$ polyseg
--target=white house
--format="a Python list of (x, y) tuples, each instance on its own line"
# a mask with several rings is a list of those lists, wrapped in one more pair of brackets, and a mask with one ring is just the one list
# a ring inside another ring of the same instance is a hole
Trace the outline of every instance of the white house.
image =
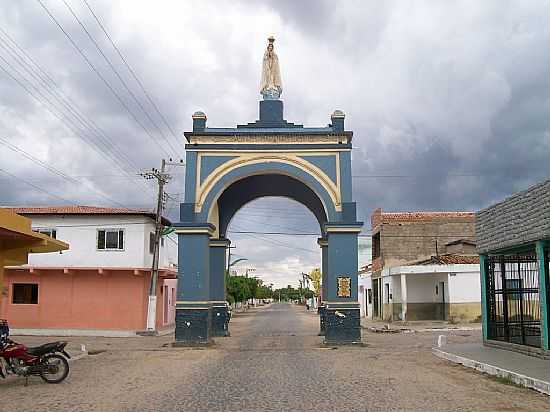
[(384, 313), (384, 320), (390, 321), (443, 320), (455, 322), (479, 322), (481, 314), (480, 298), (481, 294), (479, 263), (479, 258), (475, 256), (449, 255), (444, 255), (406, 265), (387, 268), (383, 269), (380, 282), (376, 282), (379, 290), (373, 290), (371, 273), (368, 269), (361, 272), (359, 283), (359, 297), (362, 309), (362, 315), (372, 319), (377, 317), (376, 313)]
[(372, 318), (372, 302), (373, 298), (372, 291), (372, 266), (373, 265), (369, 264), (361, 268), (360, 267), (358, 278), (358, 298), (360, 306), (360, 316), (363, 317)]
[[(79, 334), (95, 334), (113, 336), (133, 334), (145, 329), (153, 252), (153, 237), (155, 229), (155, 215), (148, 211), (120, 208), (108, 208), (85, 206), (33, 207), (9, 208), (14, 212), (32, 219), (33, 229), (69, 243), (71, 248), (64, 252), (30, 256), (27, 266), (9, 268), (6, 272), (9, 299), (4, 299), (0, 311), (0, 318), (7, 318), (12, 328), (33, 331), (48, 329), (48, 333)], [(174, 326), (177, 273), (177, 241), (175, 236), (164, 235), (160, 244), (159, 276), (157, 287), (157, 329), (168, 329)], [(163, 219), (164, 226), (170, 226), (170, 221)]]

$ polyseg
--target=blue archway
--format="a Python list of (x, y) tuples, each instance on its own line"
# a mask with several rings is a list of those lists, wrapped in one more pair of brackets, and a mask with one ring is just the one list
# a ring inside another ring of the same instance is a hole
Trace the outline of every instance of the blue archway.
[(351, 200), (351, 150), (352, 132), (344, 130), (344, 114), (336, 110), (331, 117), (332, 124), (326, 127), (307, 128), (283, 120), (283, 103), (279, 100), (262, 100), (260, 104), (260, 120), (233, 128), (207, 128), (205, 114), (199, 111), (193, 115), (193, 131), (185, 133), (187, 139), (185, 201), (180, 207), (180, 221), (176, 226), (179, 242), (178, 297), (176, 304), (176, 344), (204, 344), (210, 342), (211, 336), (226, 336), (228, 330), (224, 283), (226, 252), (230, 242), (227, 236), (228, 226), (236, 212), (247, 203), (262, 197), (278, 196), (290, 198), (302, 204), (311, 211), (319, 223), (321, 236), (318, 241), (322, 251), (322, 292), (321, 329), (327, 343), (350, 343), (360, 340), (359, 307), (357, 300), (357, 236), (363, 224), (356, 221), (355, 203)]

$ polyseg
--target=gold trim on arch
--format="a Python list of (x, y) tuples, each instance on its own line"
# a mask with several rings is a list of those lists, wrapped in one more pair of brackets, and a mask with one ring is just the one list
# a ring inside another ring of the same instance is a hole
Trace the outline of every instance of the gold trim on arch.
[[(263, 163), (278, 162), (288, 164), (296, 167), (307, 173), (320, 183), (330, 196), (335, 207), (336, 211), (341, 211), (341, 197), (339, 187), (321, 169), (297, 155), (266, 153), (258, 154), (245, 154), (229, 161), (221, 165), (212, 171), (202, 184), (196, 184), (195, 209), (195, 213), (200, 213), (203, 205), (207, 197), (216, 183), (222, 179), (225, 175), (238, 168), (254, 164)], [(203, 154), (199, 154), (198, 165)], [(202, 179), (198, 176), (197, 183)], [(336, 174), (339, 175), (339, 169)]]

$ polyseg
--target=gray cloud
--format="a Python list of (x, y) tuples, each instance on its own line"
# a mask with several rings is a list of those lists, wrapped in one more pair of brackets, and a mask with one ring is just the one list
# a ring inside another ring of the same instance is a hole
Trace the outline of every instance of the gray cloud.
[[(169, 3), (96, 1), (91, 4), (173, 128), (182, 143), (182, 131), (191, 129), (190, 114), (199, 109), (206, 111), (211, 126), (232, 126), (256, 119), (261, 55), (267, 35), (275, 34), (282, 69), (286, 118), (315, 127), (329, 122), (329, 115), (336, 107), (345, 111), (347, 128), (354, 130), (353, 174), (360, 177), (354, 178), (354, 194), (360, 218), (368, 224), (371, 211), (378, 206), (390, 210), (479, 209), (548, 176), (550, 141), (549, 31), (550, 3), (542, 0), (522, 3), (494, 1), (420, 2), (299, 2), (266, 0), (261, 2)], [(54, 176), (5, 147), (0, 146), (0, 167), (74, 203), (105, 204), (110, 202), (96, 192), (129, 206), (154, 207), (154, 193), (146, 191), (135, 176), (139, 170), (159, 165), (162, 153), (107, 89), (35, 1), (6, 3), (0, 12), (0, 26), (52, 75), (63, 93), (106, 132), (110, 149), (131, 159), (132, 167), (123, 161), (107, 161), (33, 99), (0, 70), (0, 136), (70, 175), (87, 176), (79, 186)], [(291, 248), (254, 237), (234, 236), (263, 272), (279, 272), (278, 282), (285, 283), (300, 264), (306, 268), (318, 265), (318, 255), (298, 249), (302, 247), (318, 251), (314, 238), (268, 237)], [(47, 6), (165, 150), (171, 151), (153, 126), (139, 110), (61, 2), (46, 1)], [(174, 146), (178, 145), (137, 87), (81, 1), (69, 2)], [(64, 203), (3, 174), (0, 178), (1, 201), (6, 204)], [(317, 231), (314, 219), (302, 208), (286, 202), (274, 204), (290, 212), (269, 214), (269, 225)], [(266, 200), (240, 212), (231, 226), (264, 230)], [(168, 188), (173, 193), (183, 193), (183, 178), (179, 173)], [(177, 201), (169, 204), (170, 216), (177, 217)], [(100, 138), (86, 130), (86, 137), (101, 145)], [(2, 47), (0, 55), (17, 64)], [(183, 156), (182, 151), (170, 155)]]

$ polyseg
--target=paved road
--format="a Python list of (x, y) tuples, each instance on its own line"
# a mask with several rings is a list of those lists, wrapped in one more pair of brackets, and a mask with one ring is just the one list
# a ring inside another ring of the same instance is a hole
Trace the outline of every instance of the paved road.
[[(97, 339), (84, 338), (89, 347), (108, 351), (74, 362), (70, 378), (62, 385), (46, 385), (34, 377), (26, 389), (21, 379), (13, 379), (0, 383), (0, 410), (13, 411), (330, 411), (549, 411), (550, 398), (531, 391), (504, 384), (436, 358), (429, 352), (437, 334), (365, 334), (366, 348), (322, 348), (318, 335), (318, 317), (300, 307), (284, 304), (276, 304), (235, 316), (231, 323), (232, 337), (219, 339), (213, 348), (201, 350), (164, 348), (171, 338)], [(448, 337), (450, 342), (464, 342), (479, 339), (477, 333), (457, 332)]]

